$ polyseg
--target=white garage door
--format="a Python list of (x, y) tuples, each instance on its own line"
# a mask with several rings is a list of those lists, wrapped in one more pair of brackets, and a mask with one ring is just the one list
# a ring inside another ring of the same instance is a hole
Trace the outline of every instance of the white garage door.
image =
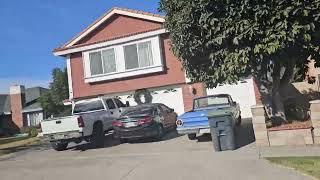
[(243, 81), (239, 81), (238, 84), (232, 85), (226, 85), (218, 86), (215, 88), (211, 89), (207, 89), (207, 95), (222, 94), (227, 94), (231, 95), (232, 99), (235, 101), (240, 104), (241, 111), (242, 113), (242, 117), (245, 118), (252, 117), (251, 111), (250, 107), (256, 104), (255, 94), (254, 91), (253, 80), (251, 77), (250, 79), (246, 79)]
[[(184, 113), (184, 108), (183, 99), (182, 90), (180, 87), (176, 87), (168, 86), (170, 87), (166, 87), (151, 89), (147, 89), (150, 91), (153, 98), (152, 102), (155, 103), (162, 103), (166, 105), (171, 108), (173, 108), (178, 115), (180, 115)], [(128, 101), (129, 101), (131, 107), (132, 106), (137, 105), (133, 98), (134, 92), (131, 93), (123, 95), (118, 95), (123, 102)]]

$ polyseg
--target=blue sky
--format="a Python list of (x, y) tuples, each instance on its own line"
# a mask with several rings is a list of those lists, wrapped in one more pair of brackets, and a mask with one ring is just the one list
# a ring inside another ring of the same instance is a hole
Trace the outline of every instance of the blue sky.
[(108, 10), (114, 6), (134, 9), (157, 13), (158, 0), (27, 0), (0, 0), (0, 17), (1, 21), (0, 36), (0, 93), (7, 93), (11, 84), (23, 84), (27, 87), (38, 86), (48, 86), (51, 79), (51, 70), (56, 67), (65, 67), (65, 61), (61, 58), (53, 56), (52, 52), (53, 48), (57, 47), (70, 39), (90, 24)]

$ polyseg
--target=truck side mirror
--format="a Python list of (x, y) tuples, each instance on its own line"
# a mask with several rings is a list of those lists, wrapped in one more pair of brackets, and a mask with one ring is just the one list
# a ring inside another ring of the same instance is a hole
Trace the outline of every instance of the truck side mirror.
[(129, 107), (130, 105), (129, 101), (126, 101), (126, 107)]

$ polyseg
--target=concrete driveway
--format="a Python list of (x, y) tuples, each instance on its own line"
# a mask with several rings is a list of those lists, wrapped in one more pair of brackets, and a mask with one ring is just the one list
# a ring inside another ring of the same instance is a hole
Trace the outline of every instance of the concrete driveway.
[(232, 180), (237, 179), (251, 180), (264, 179), (287, 179), (294, 180), (309, 179), (309, 177), (303, 176), (292, 170), (278, 167), (269, 163), (265, 160), (259, 158), (259, 152), (255, 147), (251, 125), (248, 120), (237, 133), (242, 135), (238, 139), (239, 145), (239, 149), (234, 151), (218, 152), (213, 152), (212, 144), (206, 137), (202, 137), (199, 142), (195, 141), (190, 141), (184, 136), (177, 137), (175, 133), (169, 133), (163, 142), (138, 142), (123, 144), (120, 145), (109, 137), (106, 140), (106, 147), (99, 149), (90, 149), (88, 145), (81, 145), (72, 147), (68, 150), (63, 152), (57, 152), (44, 145), (41, 147), (26, 151), (17, 153), (7, 157), (2, 157), (0, 164), (0, 168), (1, 180), (61, 180), (65, 179), (90, 180), (98, 179), (121, 180), (191, 180), (200, 179), (198, 180), (228, 179)]

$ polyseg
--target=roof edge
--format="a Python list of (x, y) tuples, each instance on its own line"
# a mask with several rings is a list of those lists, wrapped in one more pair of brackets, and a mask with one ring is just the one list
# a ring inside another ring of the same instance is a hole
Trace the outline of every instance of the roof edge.
[(124, 15), (131, 17), (139, 18), (162, 23), (165, 22), (165, 18), (161, 15), (137, 10), (122, 8), (117, 7), (113, 7), (113, 8), (109, 10), (99, 18), (96, 20), (85, 29), (78, 34), (66, 43), (63, 45), (55, 49), (67, 48), (72, 46), (78, 42), (94, 30), (104, 22), (108, 19), (115, 14)]

